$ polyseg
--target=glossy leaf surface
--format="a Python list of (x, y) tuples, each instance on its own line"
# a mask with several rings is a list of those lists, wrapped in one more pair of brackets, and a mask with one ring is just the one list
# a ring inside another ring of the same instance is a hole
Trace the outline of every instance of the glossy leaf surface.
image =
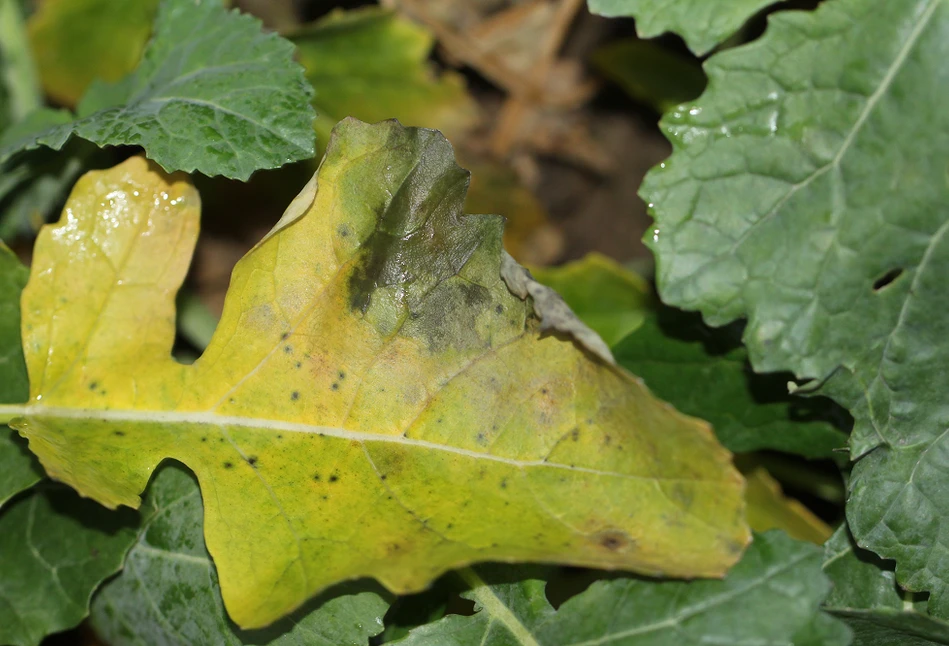
[(897, 578), (910, 590), (930, 592), (930, 612), (949, 619), (949, 502), (946, 405), (949, 324), (947, 274), (949, 270), (949, 192), (943, 159), (949, 146), (949, 114), (945, 110), (949, 73), (944, 63), (949, 52), (949, 7), (943, 2), (924, 0), (873, 5), (857, 0), (836, 0), (809, 12), (781, 12), (772, 16), (769, 31), (756, 43), (715, 56), (706, 64), (711, 86), (701, 99), (666, 118), (665, 128), (676, 149), (670, 161), (647, 178), (642, 194), (654, 204), (658, 227), (651, 244), (657, 253), (661, 296), (676, 306), (699, 310), (715, 326), (746, 315), (749, 320), (744, 336), (756, 371), (790, 370), (802, 379), (828, 380), (821, 391), (848, 407), (856, 420), (850, 447), (855, 460), (847, 516), (858, 543), (897, 563)]

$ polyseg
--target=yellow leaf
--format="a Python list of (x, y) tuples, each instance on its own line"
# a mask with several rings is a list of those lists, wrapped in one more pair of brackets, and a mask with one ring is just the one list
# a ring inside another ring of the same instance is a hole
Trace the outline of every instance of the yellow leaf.
[(784, 496), (780, 485), (764, 468), (756, 466), (744, 473), (746, 480), (746, 496), (748, 521), (753, 530), (760, 533), (773, 529), (782, 529), (794, 538), (809, 541), (816, 544), (823, 544), (833, 533), (830, 527), (798, 501)]
[(139, 495), (159, 462), (172, 457), (191, 467), (200, 482), (205, 508), (205, 537), (217, 565), (224, 601), (231, 616), (241, 627), (263, 627), (336, 581), (369, 575), (397, 593), (420, 590), (445, 570), (476, 561), (544, 561), (680, 576), (719, 576), (735, 561), (750, 537), (744, 519), (741, 478), (706, 424), (679, 414), (651, 396), (638, 379), (591, 355), (560, 333), (548, 334), (531, 301), (512, 295), (501, 275), (501, 217), (461, 214), (468, 175), (455, 164), (449, 144), (435, 131), (345, 120), (336, 129), (321, 168), (271, 233), (236, 266), (218, 329), (205, 353), (191, 366), (178, 365), (169, 355), (175, 333), (173, 297), (188, 265), (198, 223), (198, 196), (184, 180), (165, 177), (138, 158), (79, 181), (58, 224), (44, 229), (37, 242), (31, 278), (23, 296), (24, 342), (31, 382), (31, 402), (15, 425), (51, 475), (108, 506), (139, 504)]

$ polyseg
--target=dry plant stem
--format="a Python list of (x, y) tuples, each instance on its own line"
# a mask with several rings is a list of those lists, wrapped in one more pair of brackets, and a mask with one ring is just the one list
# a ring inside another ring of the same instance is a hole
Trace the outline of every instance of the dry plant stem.
[[(512, 93), (502, 107), (497, 125), (492, 136), (490, 148), (494, 155), (501, 158), (508, 156), (519, 137), (522, 123), (529, 114), (537, 109), (537, 104), (544, 104), (544, 96), (522, 96)], [(537, 64), (531, 70), (533, 78), (539, 78), (546, 87), (552, 64), (564, 41), (571, 25), (584, 0), (563, 0), (560, 4), (551, 28), (541, 50)]]
[(483, 52), (477, 43), (467, 36), (456, 31), (430, 15), (426, 8), (415, 0), (400, 0), (399, 4), (417, 19), (431, 29), (440, 44), (450, 50), (451, 54), (479, 71), (488, 79), (512, 95), (539, 96), (543, 95), (543, 89), (532, 80), (513, 71), (492, 54)]

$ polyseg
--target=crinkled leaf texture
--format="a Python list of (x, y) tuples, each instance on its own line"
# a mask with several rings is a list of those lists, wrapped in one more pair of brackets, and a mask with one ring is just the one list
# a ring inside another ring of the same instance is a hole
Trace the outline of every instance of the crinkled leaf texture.
[(949, 191), (944, 160), (949, 149), (949, 113), (945, 109), (949, 84), (949, 4), (935, 0), (882, 3), (835, 0), (812, 12), (776, 13), (765, 36), (754, 44), (718, 55), (706, 63), (711, 88), (697, 103), (667, 117), (664, 126), (676, 149), (671, 159), (647, 178), (642, 195), (656, 206), (657, 229), (650, 242), (657, 254), (660, 292), (673, 305), (700, 310), (713, 325), (748, 316), (744, 338), (757, 371), (790, 370), (802, 378), (828, 379), (822, 390), (849, 408), (856, 420), (850, 446), (855, 459), (847, 516), (857, 543), (897, 562), (897, 579), (910, 590), (930, 590), (930, 612), (949, 618), (949, 442), (947, 402), (949, 353), (949, 281)]
[(90, 598), (101, 582), (120, 569), (126, 553), (135, 540), (138, 513), (126, 509), (114, 513), (91, 501), (81, 499), (72, 489), (46, 482), (14, 500), (0, 512), (0, 602), (0, 645), (36, 646), (46, 635), (74, 627), (88, 614)]
[(383, 631), (382, 619), (389, 604), (368, 584), (343, 584), (306, 604), (291, 615), (264, 630), (242, 631), (228, 621), (221, 600), (215, 567), (205, 547), (202, 535), (203, 512), (200, 491), (193, 477), (176, 465), (162, 468), (150, 485), (143, 505), (147, 518), (139, 530), (138, 540), (128, 555), (123, 571), (98, 591), (92, 605), (91, 618), (96, 634), (111, 646), (169, 644), (212, 644), (226, 646), (249, 644), (275, 646), (366, 646), (368, 638)]
[(949, 624), (926, 614), (924, 600), (903, 591), (896, 584), (891, 562), (884, 561), (855, 545), (846, 526), (842, 526), (825, 545), (825, 558), (823, 569), (835, 585), (825, 604), (826, 610), (846, 621), (855, 634), (854, 643), (863, 646), (928, 646), (949, 644)]
[(651, 38), (670, 31), (680, 35), (695, 54), (703, 55), (740, 29), (756, 12), (782, 0), (720, 0), (716, 3), (705, 0), (588, 0), (589, 8), (592, 13), (611, 17), (626, 16), (635, 18), (638, 35), (642, 38)]
[[(20, 334), (20, 297), (29, 275), (28, 270), (6, 246), (0, 243), (0, 403), (22, 403), (28, 399), (29, 387)], [(25, 443), (6, 428), (0, 430), (0, 507), (17, 493), (35, 484), (42, 476), (35, 459), (26, 449)]]
[(75, 118), (67, 112), (44, 109), (12, 127), (0, 140), (0, 162), (21, 150), (44, 146), (60, 149), (73, 134), (101, 145), (138, 145), (144, 147), (149, 157), (168, 170), (200, 171), (205, 174), (247, 179), (253, 171), (311, 157), (314, 151), (311, 110), (308, 103), (312, 91), (304, 78), (302, 68), (292, 60), (293, 45), (275, 34), (263, 34), (258, 20), (223, 8), (219, 0), (164, 0), (160, 6), (153, 38), (135, 72), (113, 85), (95, 82), (80, 102)]
[[(695, 644), (754, 644), (764, 646), (847, 646), (850, 635), (845, 627), (817, 609), (831, 587), (820, 569), (821, 550), (815, 546), (793, 540), (778, 531), (757, 535), (742, 559), (722, 581), (656, 582), (632, 579), (599, 580), (583, 593), (565, 601), (556, 612), (545, 596), (545, 581), (511, 575), (509, 569), (485, 566), (462, 573), (472, 588), (461, 595), (475, 602), (476, 613), (472, 616), (451, 615), (415, 630), (398, 643), (403, 646), (691, 646)], [(803, 635), (818, 633), (822, 641), (807, 641)]]
[(500, 276), (502, 218), (461, 214), (468, 174), (455, 164), (448, 142), (438, 132), (346, 120), (337, 127), (320, 170), (266, 238), (237, 265), (218, 328), (204, 355), (188, 367), (169, 357), (174, 335), (174, 295), (187, 269), (198, 226), (198, 194), (182, 179), (165, 179), (136, 157), (110, 171), (87, 174), (77, 185), (58, 225), (45, 228), (38, 238), (30, 281), (23, 296), (25, 346), (32, 398), (16, 425), (50, 474), (108, 506), (135, 505), (152, 472), (163, 459), (176, 458), (193, 469), (203, 490), (207, 547), (217, 565), (224, 604), (242, 628), (267, 625), (335, 582), (371, 575), (395, 592), (418, 591), (446, 569), (481, 560), (547, 561), (684, 576), (720, 575), (740, 554), (747, 540), (739, 476), (705, 424), (680, 414), (650, 395), (639, 381), (556, 333), (544, 334), (530, 301), (513, 296)]

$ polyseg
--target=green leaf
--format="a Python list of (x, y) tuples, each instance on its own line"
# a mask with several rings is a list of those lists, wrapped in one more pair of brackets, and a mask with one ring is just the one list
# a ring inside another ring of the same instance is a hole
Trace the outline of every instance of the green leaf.
[(395, 13), (377, 8), (366, 8), (349, 12), (335, 11), (323, 19), (288, 36), (297, 46), (299, 60), (306, 70), (306, 77), (314, 89), (312, 103), (318, 114), (315, 125), (319, 141), (327, 141), (330, 131), (339, 120), (351, 116), (370, 123), (395, 118), (407, 125), (440, 129), (450, 139), (473, 125), (477, 107), (465, 88), (463, 76), (448, 71), (437, 76), (428, 60), (434, 39), (428, 31)]
[(18, 121), (41, 104), (42, 98), (27, 37), (23, 16), (23, 8), (18, 0), (0, 1), (0, 134), (11, 124)]
[(89, 173), (78, 182), (60, 223), (40, 232), (24, 297), (24, 344), (31, 383), (31, 400), (15, 423), (49, 473), (108, 506), (136, 506), (152, 472), (164, 458), (180, 459), (195, 472), (205, 494), (205, 539), (218, 568), (224, 604), (241, 627), (266, 626), (335, 582), (372, 575), (395, 593), (419, 590), (447, 569), (486, 559), (547, 561), (686, 576), (719, 575), (737, 559), (747, 539), (739, 476), (705, 424), (681, 415), (654, 398), (634, 377), (586, 351), (560, 330), (589, 331), (559, 302), (501, 253), (502, 218), (461, 213), (468, 175), (455, 164), (449, 142), (434, 131), (346, 120), (337, 127), (319, 171), (266, 238), (236, 266), (219, 326), (203, 356), (186, 367), (170, 357), (175, 334), (174, 294), (187, 271), (198, 223), (197, 193), (181, 178), (167, 179), (136, 157), (107, 172)]
[(592, 253), (577, 261), (553, 268), (530, 268), (535, 279), (557, 291), (574, 312), (611, 347), (640, 326), (654, 305), (651, 290), (647, 282), (638, 275), (624, 269), (614, 261), (600, 254)]
[(653, 42), (630, 38), (612, 42), (600, 48), (593, 53), (591, 60), (602, 73), (621, 87), (633, 98), (651, 106), (659, 112), (664, 112), (683, 102), (693, 100), (701, 94), (706, 85), (706, 78), (698, 62), (680, 55)]
[(144, 504), (149, 519), (140, 527), (138, 539), (126, 559), (123, 571), (99, 590), (92, 603), (92, 624), (99, 637), (112, 646), (166, 644), (264, 645), (275, 646), (365, 646), (368, 638), (383, 631), (382, 618), (389, 604), (368, 585), (347, 584), (315, 599), (289, 617), (265, 630), (244, 632), (227, 620), (220, 594), (216, 570), (206, 550), (202, 534), (203, 512), (199, 487), (193, 476), (175, 465), (161, 470), (150, 486)]
[(854, 643), (863, 646), (930, 646), (936, 644), (949, 644), (949, 623), (929, 616), (925, 612), (925, 601), (899, 589), (896, 583), (892, 563), (884, 561), (855, 545), (846, 526), (842, 526), (826, 544), (823, 569), (834, 583), (834, 589), (824, 605), (827, 610), (845, 621), (852, 629), (856, 638)]
[(29, 20), (29, 37), (43, 87), (46, 93), (60, 105), (75, 106), (91, 83), (97, 79), (114, 83), (133, 70), (139, 61), (151, 31), (159, 0), (44, 0)]
[(949, 270), (949, 189), (942, 160), (949, 145), (949, 114), (945, 109), (949, 76), (945, 64), (949, 5), (929, 0), (871, 5), (859, 0), (835, 0), (810, 13), (786, 12), (772, 17), (770, 30), (757, 43), (713, 57), (705, 66), (711, 80), (708, 92), (687, 110), (667, 116), (664, 126), (676, 150), (671, 160), (648, 177), (642, 195), (654, 205), (659, 228), (651, 240), (658, 257), (660, 293), (673, 305), (700, 310), (713, 325), (749, 316), (744, 338), (757, 371), (791, 370), (800, 377), (828, 381), (822, 390), (849, 408), (856, 421), (850, 445), (855, 459), (847, 517), (858, 542), (884, 557), (897, 560), (897, 579), (910, 590), (931, 590), (930, 611), (949, 618), (949, 491), (945, 399), (949, 358), (949, 287), (944, 278)]
[(76, 626), (87, 614), (93, 591), (105, 579), (119, 570), (126, 552), (135, 540), (138, 514), (129, 510), (118, 512), (110, 511), (64, 487), (50, 484), (38, 487), (26, 495), (20, 497), (0, 512), (0, 602), (0, 643), (21, 646), (36, 646), (45, 635)]
[[(462, 573), (472, 590), (461, 595), (476, 602), (476, 613), (469, 617), (453, 615), (413, 630), (399, 646), (549, 646), (611, 645), (616, 646), (685, 646), (699, 643), (781, 645), (792, 643), (792, 638), (800, 633), (801, 641), (793, 640), (794, 645), (846, 646), (849, 642), (847, 631), (817, 609), (830, 586), (820, 569), (821, 552), (818, 547), (790, 539), (780, 531), (757, 535), (742, 560), (721, 581), (661, 582), (632, 579), (600, 580), (582, 593), (564, 602), (556, 612), (544, 595), (545, 581), (521, 577), (507, 568), (482, 566)], [(805, 634), (818, 631), (834, 641), (805, 641)]]
[[(29, 395), (29, 386), (20, 335), (20, 294), (28, 279), (29, 271), (6, 246), (0, 243), (0, 404), (25, 402)], [(43, 476), (35, 459), (26, 449), (25, 444), (8, 429), (4, 428), (0, 430), (0, 506), (17, 493), (33, 485)]]
[(782, 0), (723, 0), (715, 3), (704, 0), (588, 0), (590, 12), (610, 17), (626, 16), (635, 18), (638, 35), (642, 38), (651, 38), (670, 31), (682, 36), (691, 50), (698, 55), (703, 55), (740, 29), (756, 12)]
[(834, 413), (831, 403), (825, 399), (804, 398), (788, 394), (787, 375), (755, 375), (748, 367), (747, 356), (735, 329), (713, 330), (703, 325), (697, 316), (662, 307), (658, 313), (648, 316), (640, 328), (612, 348), (617, 362), (643, 379), (652, 391), (685, 413), (703, 418), (711, 423), (719, 440), (732, 452), (747, 452), (765, 449), (777, 450), (813, 458), (826, 458), (846, 445), (846, 436), (826, 420)]
[(262, 33), (258, 20), (223, 8), (218, 0), (164, 0), (159, 9), (154, 36), (135, 72), (112, 86), (96, 81), (81, 101), (75, 118), (64, 111), (45, 110), (25, 124), (19, 124), (0, 139), (0, 162), (18, 151), (43, 145), (58, 149), (74, 134), (100, 145), (141, 145), (149, 156), (168, 170), (199, 171), (208, 175), (221, 175), (244, 180), (255, 170), (274, 167), (313, 156), (312, 112), (308, 105), (310, 90), (298, 65), (292, 61), (293, 45), (276, 35)]

